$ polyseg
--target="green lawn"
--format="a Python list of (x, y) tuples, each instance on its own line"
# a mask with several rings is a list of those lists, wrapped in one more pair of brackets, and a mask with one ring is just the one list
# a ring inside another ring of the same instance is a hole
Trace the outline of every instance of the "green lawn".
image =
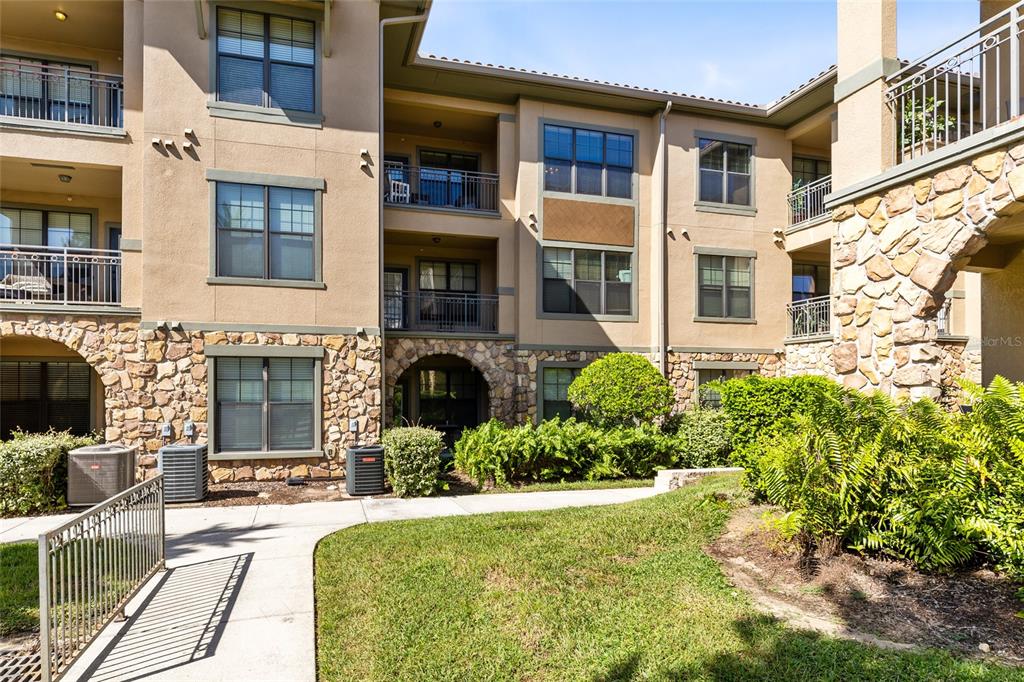
[(711, 479), (675, 492), (624, 505), (543, 512), (457, 517), (356, 526), (327, 537), (316, 550), (316, 576), (318, 664), (322, 680), (620, 680), (624, 679), (687, 680), (1021, 680), (1021, 671), (958, 660), (942, 652), (898, 653), (791, 630), (755, 612), (747, 598), (729, 586), (715, 564), (700, 548), (718, 534), (728, 514), (728, 503), (719, 500), (736, 492), (735, 477)]
[(499, 487), (481, 491), (485, 494), (554, 491), (591, 490), (604, 489), (653, 487), (653, 479), (613, 479), (611, 480), (577, 481), (528, 483), (508, 488)]
[(33, 629), (38, 627), (38, 604), (37, 545), (33, 543), (15, 543), (11, 544), (0, 544), (0, 636)]

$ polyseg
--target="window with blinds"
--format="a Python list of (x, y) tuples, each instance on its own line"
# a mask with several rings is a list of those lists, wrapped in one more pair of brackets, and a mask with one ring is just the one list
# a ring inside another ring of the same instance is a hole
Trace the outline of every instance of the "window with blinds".
[(88, 213), (2, 207), (0, 211), (0, 243), (34, 246), (90, 248), (92, 243), (92, 215)]
[(572, 406), (568, 398), (568, 389), (574, 379), (578, 376), (582, 368), (576, 367), (547, 367), (543, 369), (541, 386), (543, 410), (542, 417), (545, 421), (556, 417), (567, 419), (573, 416)]
[(543, 311), (547, 313), (630, 315), (632, 311), (632, 254), (628, 252), (603, 251), (580, 249), (545, 247), (542, 254), (543, 286), (542, 295)]
[(218, 182), (216, 188), (217, 275), (224, 276), (310, 281), (314, 279), (315, 261), (314, 237), (315, 227), (315, 213), (314, 190), (309, 190)]
[(316, 423), (315, 398), (315, 381), (316, 361), (308, 358), (217, 358), (215, 362), (215, 390), (216, 412), (214, 441), (216, 452), (237, 452), (310, 450), (314, 448)]
[(749, 319), (753, 318), (752, 292), (753, 288), (753, 258), (721, 255), (698, 255), (698, 316), (703, 317)]
[(85, 435), (90, 431), (91, 421), (90, 403), (91, 399), (91, 369), (85, 362), (76, 362), (0, 361), (0, 433), (4, 439), (9, 438), (12, 431), (43, 432), (51, 428), (58, 430), (70, 430), (77, 435)]
[(315, 110), (315, 22), (225, 8), (219, 8), (217, 14), (217, 100), (266, 107), (311, 112)]

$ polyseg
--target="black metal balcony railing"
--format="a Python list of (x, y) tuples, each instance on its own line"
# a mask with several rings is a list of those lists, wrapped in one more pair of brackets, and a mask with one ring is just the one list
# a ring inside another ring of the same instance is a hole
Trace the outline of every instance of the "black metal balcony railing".
[(12, 59), (0, 59), (0, 116), (60, 123), (111, 128), (123, 128), (123, 84), (121, 76), (102, 73), (65, 65), (40, 64)]
[(787, 303), (788, 339), (804, 339), (812, 337), (825, 336), (831, 333), (832, 318), (831, 295), (826, 295)]
[(120, 251), (65, 247), (52, 247), (0, 244), (0, 302), (13, 302), (31, 304), (117, 305), (121, 302), (121, 272), (122, 256)]
[(466, 171), (441, 168), (419, 167), (396, 163), (385, 163), (383, 176), (384, 182), (383, 194), (385, 203), (391, 205), (421, 206), (476, 211), (496, 212), (498, 208), (498, 174)]
[(789, 225), (791, 226), (810, 222), (830, 214), (825, 207), (825, 197), (832, 192), (832, 181), (831, 176), (827, 176), (812, 183), (793, 189), (787, 197), (789, 208)]
[(497, 331), (497, 296), (484, 294), (461, 294), (452, 292), (406, 291), (399, 293), (390, 293), (384, 295), (384, 325), (387, 330), (492, 333)]
[(901, 163), (962, 140), (1017, 118), (1024, 112), (1024, 88), (1022, 84), (1022, 43), (1024, 39), (1024, 0), (1022, 0), (974, 27), (956, 39), (909, 63), (887, 79), (887, 99), (893, 117), (896, 137), (896, 164)]

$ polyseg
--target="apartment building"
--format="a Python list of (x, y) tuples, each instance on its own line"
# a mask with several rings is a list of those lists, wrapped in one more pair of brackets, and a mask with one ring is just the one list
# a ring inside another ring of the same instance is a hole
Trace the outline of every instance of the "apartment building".
[[(1023, 375), (1024, 364), (1011, 339), (1020, 332), (1020, 306), (1024, 135), (1019, 110), (1021, 3), (981, 4), (982, 34), (908, 65), (896, 61), (893, 2), (839, 3), (839, 62), (769, 105), (748, 104), (423, 55), (418, 48), (430, 10), (429, 1), (231, 0), (31, 2), (8, 0), (0, 8), (0, 351), (2, 428), (101, 430), (107, 439), (139, 445), (145, 473), (162, 443), (190, 439), (208, 443), (215, 480), (341, 475), (345, 446), (375, 441), (385, 426), (404, 421), (435, 425), (452, 442), (463, 429), (492, 417), (515, 422), (567, 414), (566, 389), (580, 368), (608, 351), (630, 351), (648, 356), (675, 385), (680, 409), (716, 397), (698, 386), (719, 377), (814, 372), (860, 388), (941, 397), (955, 376)], [(973, 55), (955, 112), (914, 103), (914, 88), (950, 85), (950, 72), (934, 65), (951, 50)], [(994, 335), (1011, 340), (990, 354), (981, 339)]]

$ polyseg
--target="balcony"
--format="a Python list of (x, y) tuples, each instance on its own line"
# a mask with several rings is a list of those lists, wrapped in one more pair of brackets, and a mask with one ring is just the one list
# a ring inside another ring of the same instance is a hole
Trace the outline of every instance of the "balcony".
[(111, 130), (123, 129), (124, 90), (121, 77), (66, 65), (5, 58), (0, 60), (0, 117), (17, 122), (30, 123), (34, 122), (49, 127), (88, 128)]
[(52, 247), (0, 244), (0, 304), (21, 304), (118, 306), (121, 302), (121, 271), (122, 257), (120, 251), (66, 247)]
[(787, 340), (805, 340), (820, 337), (831, 337), (832, 319), (831, 296), (826, 295), (787, 303), (788, 332)]
[(477, 294), (438, 293), (427, 291), (403, 291), (399, 293), (386, 293), (384, 297), (384, 329), (389, 330), (420, 332), (464, 333), (495, 333), (497, 328), (498, 295)]
[(825, 198), (832, 190), (832, 176), (828, 176), (809, 184), (796, 188), (787, 195), (787, 201), (789, 209), (789, 227), (814, 223), (829, 215), (830, 211), (825, 208)]
[(1024, 29), (1024, 0), (995, 15), (955, 40), (908, 64), (887, 79), (886, 96), (896, 131), (896, 165), (947, 146), (957, 144), (1020, 117), (1023, 108), (1022, 65), (1021, 46)]
[(498, 174), (450, 169), (446, 168), (420, 167), (397, 163), (385, 163), (383, 176), (385, 183), (383, 193), (385, 204), (395, 206), (436, 208), (472, 212), (496, 213), (498, 209)]

